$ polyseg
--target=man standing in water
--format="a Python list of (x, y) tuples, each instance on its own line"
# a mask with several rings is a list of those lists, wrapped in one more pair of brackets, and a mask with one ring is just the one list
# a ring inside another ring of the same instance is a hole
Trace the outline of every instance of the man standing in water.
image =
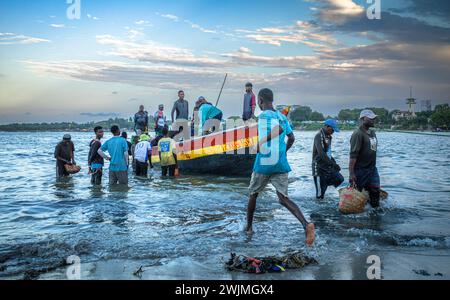
[(359, 190), (365, 189), (369, 193), (371, 206), (375, 208), (379, 207), (380, 191), (380, 179), (376, 164), (376, 160), (378, 141), (375, 132), (370, 128), (374, 127), (377, 116), (372, 110), (363, 110), (360, 115), (361, 126), (354, 132), (351, 138), (350, 161), (349, 168), (350, 178), (350, 182), (356, 185)]
[(134, 118), (134, 122), (135, 124), (134, 129), (137, 134), (139, 129), (142, 133), (149, 131), (148, 130), (148, 113), (144, 110), (144, 106), (140, 104), (139, 111), (135, 114)]
[(101, 140), (104, 135), (103, 127), (97, 126), (94, 130), (96, 137), (91, 141), (90, 145), (90, 149), (88, 159), (89, 172), (91, 175), (91, 184), (96, 185), (101, 185), (103, 171), (104, 161), (103, 157), (98, 154), (98, 150), (100, 149), (101, 145)]
[[(105, 159), (110, 161), (109, 174), (109, 186), (118, 184), (123, 185), (128, 185), (128, 146), (126, 140), (122, 138), (120, 130), (118, 126), (115, 125), (111, 127), (111, 131), (114, 137), (105, 142), (98, 151), (98, 154)], [(108, 156), (103, 152), (108, 151), (110, 156)]]
[[(253, 230), (252, 224), (258, 195), (262, 192), (269, 182), (275, 187), (280, 203), (285, 207), (301, 222), (306, 234), (306, 244), (311, 247), (315, 239), (315, 227), (313, 223), (309, 223), (305, 218), (297, 205), (288, 198), (288, 175), (291, 169), (287, 160), (287, 152), (292, 146), (295, 140), (293, 132), (287, 118), (273, 107), (273, 92), (269, 89), (262, 89), (258, 95), (258, 105), (263, 112), (259, 115), (258, 128), (259, 134), (258, 151), (249, 188), (250, 195), (248, 204), (247, 217), (247, 232), (252, 234)], [(285, 139), (287, 135), (288, 141), (286, 145)]]
[[(329, 119), (325, 121), (324, 126), (315, 136), (313, 148), (313, 160), (312, 164), (314, 181), (316, 189), (316, 199), (324, 199), (325, 193), (329, 185), (335, 186), (336, 188), (344, 182), (344, 178), (340, 173), (341, 168), (340, 167), (333, 158), (331, 149), (332, 145), (332, 136), (334, 132), (339, 132), (339, 128), (335, 119)], [(319, 189), (317, 179), (319, 178), (320, 184), (320, 196), (319, 193)]]
[[(188, 101), (184, 100), (185, 95), (183, 91), (179, 91), (178, 94), (179, 99), (175, 101), (171, 114), (171, 119), (173, 124), (176, 120), (188, 120), (189, 116), (189, 105)], [(175, 119), (174, 117), (175, 114)]]
[(65, 166), (67, 164), (72, 165), (76, 165), (74, 157), (75, 148), (73, 143), (71, 140), (71, 134), (65, 134), (62, 141), (58, 143), (55, 149), (54, 156), (56, 160), (56, 177), (58, 178), (67, 177), (71, 175), (66, 171)]
[(252, 83), (248, 82), (245, 86), (246, 92), (244, 95), (244, 99), (243, 116), (243, 121), (245, 122), (256, 117), (254, 116), (256, 105), (256, 98), (254, 93), (253, 92), (253, 87)]

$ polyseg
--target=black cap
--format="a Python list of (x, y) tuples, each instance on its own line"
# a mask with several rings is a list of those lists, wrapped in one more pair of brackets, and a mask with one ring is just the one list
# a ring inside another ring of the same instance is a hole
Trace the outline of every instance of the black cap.
[(253, 87), (252, 83), (251, 82), (247, 82), (245, 86), (246, 87)]

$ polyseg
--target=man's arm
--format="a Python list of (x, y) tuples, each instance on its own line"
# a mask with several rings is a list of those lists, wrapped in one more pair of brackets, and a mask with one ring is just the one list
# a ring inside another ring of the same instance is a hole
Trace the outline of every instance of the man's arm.
[(153, 169), (152, 158), (152, 149), (150, 149), (148, 153), (149, 160), (149, 164), (152, 169)]
[(286, 152), (288, 152), (293, 145), (295, 141), (295, 137), (293, 133), (291, 133), (287, 135), (288, 139), (286, 147)]
[(266, 143), (276, 138), (281, 135), (284, 131), (282, 127), (278, 125), (272, 129), (272, 130), (269, 135), (267, 135), (261, 139), (260, 138), (259, 145), (261, 146)]
[(252, 114), (252, 118), (255, 117), (254, 112), (255, 112), (256, 104), (256, 98), (254, 94), (252, 94), (251, 104)]
[(360, 136), (358, 133), (354, 133), (351, 138), (350, 143), (351, 144), (350, 151), (349, 172), (349, 181), (352, 182), (356, 182), (356, 177), (354, 171), (355, 166), (361, 149), (361, 145), (362, 141)]
[(90, 151), (88, 159), (88, 163), (89, 167), (91, 165), (96, 153), (98, 153), (99, 147), (100, 149), (100, 144), (99, 142), (95, 142), (92, 146), (92, 151)]
[(349, 179), (350, 183), (356, 183), (356, 177), (354, 172), (354, 168), (356, 164), (357, 159), (355, 158), (350, 158), (349, 167)]
[(176, 111), (176, 102), (175, 102), (171, 112), (171, 118), (173, 124), (174, 122), (174, 114)]
[(99, 149), (97, 152), (98, 154), (106, 160), (110, 161), (112, 159), (101, 150), (103, 149)]
[(129, 157), (128, 148), (125, 152), (124, 150), (123, 156), (124, 154), (124, 159), (128, 169), (129, 163)]
[(319, 157), (320, 157), (321, 161), (329, 165), (329, 164), (333, 164), (333, 163), (330, 159), (327, 154), (324, 150), (322, 144), (322, 138), (321, 134), (317, 134), (314, 140), (314, 146), (317, 152)]

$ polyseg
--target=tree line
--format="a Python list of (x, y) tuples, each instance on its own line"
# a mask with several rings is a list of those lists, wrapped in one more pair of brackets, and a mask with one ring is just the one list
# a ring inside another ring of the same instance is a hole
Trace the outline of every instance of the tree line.
[[(416, 117), (411, 119), (405, 118), (396, 120), (392, 117), (400, 110), (394, 110), (390, 111), (385, 108), (370, 107), (365, 109), (371, 109), (379, 116), (378, 127), (388, 129), (392, 128), (406, 130), (423, 130), (439, 128), (445, 130), (450, 130), (450, 109), (449, 104), (436, 105), (434, 111), (416, 113)], [(116, 118), (98, 122), (78, 123), (73, 122), (51, 123), (17, 123), (5, 125), (0, 125), (0, 131), (89, 131), (98, 126), (105, 128), (109, 128), (113, 125), (117, 125), (121, 128), (134, 128), (133, 118)], [(363, 109), (342, 109), (336, 117), (329, 116), (325, 117), (324, 114), (313, 110), (308, 106), (300, 106), (292, 111), (289, 116), (294, 125), (299, 126), (308, 121), (317, 122), (321, 122), (329, 118), (337, 119), (342, 122), (345, 129), (349, 129), (353, 126), (356, 126), (360, 113)], [(153, 127), (153, 117), (149, 115), (149, 126)], [(351, 126), (345, 123), (355, 123)]]
[(292, 122), (297, 125), (305, 122), (312, 121), (320, 122), (330, 118), (345, 122), (353, 122), (357, 124), (360, 114), (363, 109), (370, 109), (379, 116), (378, 121), (378, 127), (385, 128), (407, 129), (414, 130), (420, 129), (423, 130), (434, 128), (440, 128), (444, 130), (450, 130), (450, 109), (449, 104), (440, 104), (435, 107), (434, 111), (426, 112), (417, 112), (415, 118), (401, 118), (397, 120), (393, 117), (401, 110), (394, 110), (390, 111), (385, 108), (369, 107), (365, 108), (341, 109), (336, 117), (329, 116), (325, 117), (322, 113), (313, 110), (308, 106), (300, 106), (291, 112), (289, 116)]

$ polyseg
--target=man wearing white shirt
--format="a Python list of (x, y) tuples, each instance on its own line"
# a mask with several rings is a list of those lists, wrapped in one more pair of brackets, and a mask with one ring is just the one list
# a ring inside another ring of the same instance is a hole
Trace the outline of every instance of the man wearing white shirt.
[(134, 158), (136, 162), (136, 176), (138, 176), (147, 177), (148, 171), (148, 166), (150, 163), (150, 167), (153, 168), (152, 161), (151, 163), (152, 147), (150, 142), (150, 138), (147, 134), (143, 134), (140, 136), (140, 140), (138, 144), (136, 145), (134, 153)]

